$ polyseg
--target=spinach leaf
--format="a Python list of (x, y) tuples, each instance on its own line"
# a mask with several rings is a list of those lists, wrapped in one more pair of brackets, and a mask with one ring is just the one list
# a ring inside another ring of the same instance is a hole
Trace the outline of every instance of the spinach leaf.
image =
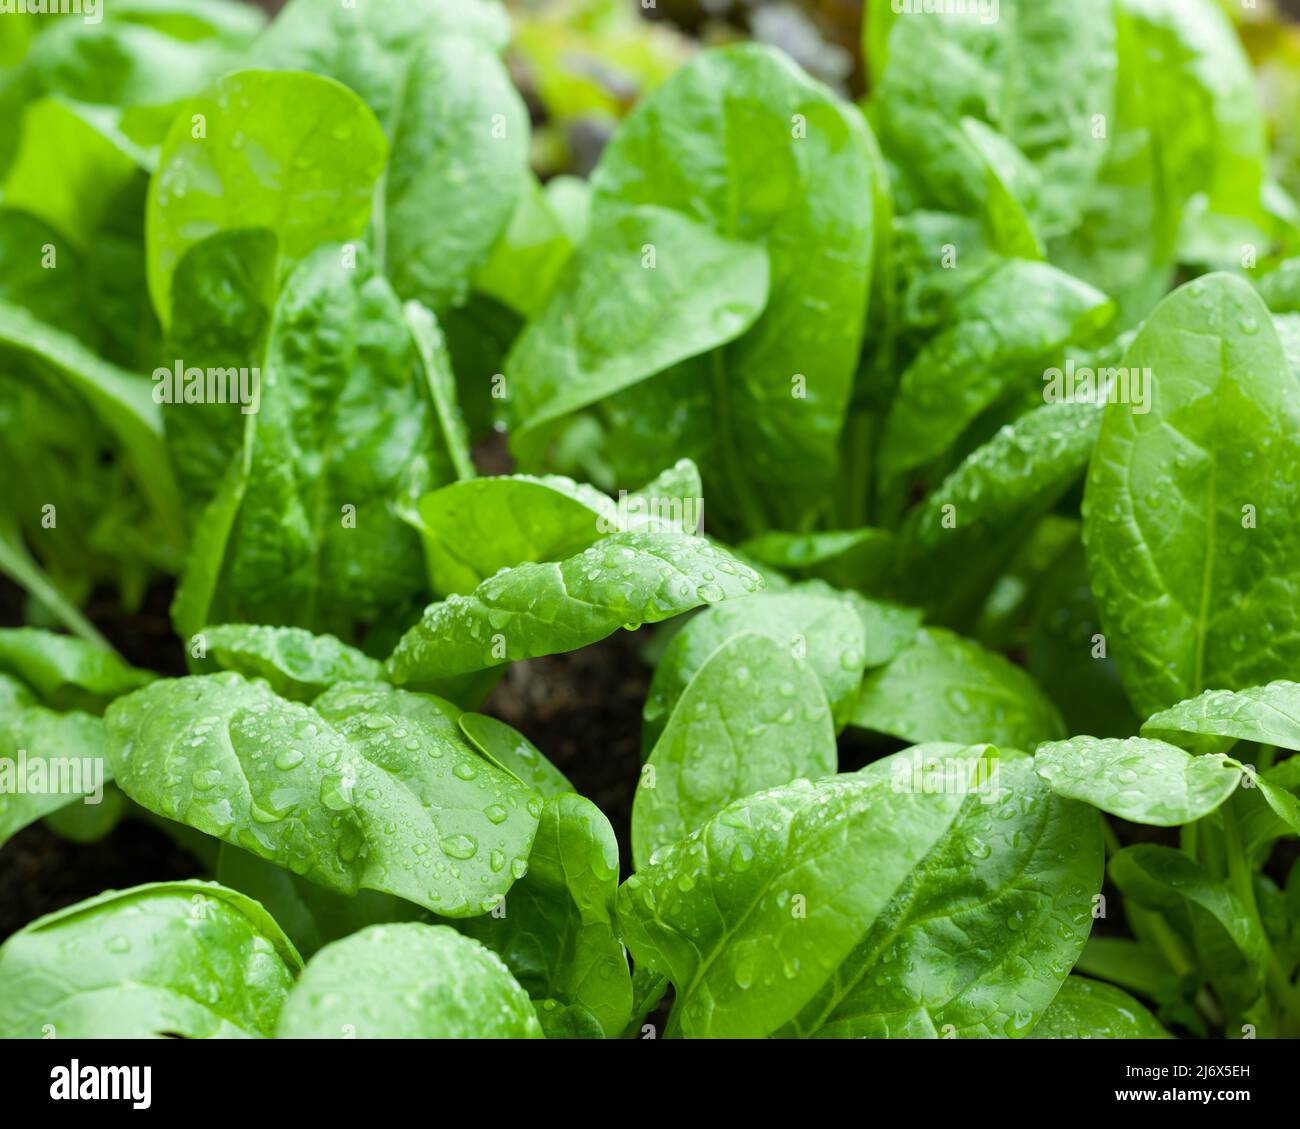
[(541, 1038), (541, 1030), (528, 998), (498, 957), (476, 942), (445, 926), (406, 923), (373, 926), (326, 946), (311, 959), (284, 1004), (275, 1032), (279, 1038)]
[[(986, 747), (926, 746), (879, 760), (859, 773), (788, 785), (734, 803), (623, 884), (618, 912), (633, 959), (670, 977), (678, 995), (670, 1027), (686, 1036), (753, 1036), (774, 1033), (832, 1036), (965, 1035), (1025, 1036), (1049, 1005), (1086, 938), (1090, 922), (1086, 900), (1100, 885), (1101, 849), (1098, 825), (1083, 806), (1050, 797), (1023, 754), (999, 757)], [(929, 791), (914, 787), (914, 755), (951, 764), (960, 790)], [(999, 776), (993, 801), (966, 789), (995, 762)]]
[(105, 742), (103, 724), (97, 717), (77, 711), (61, 713), (15, 698), (0, 705), (0, 845), (36, 820), (72, 805), (99, 805), (105, 798), (105, 783), (113, 778), (105, 763)]
[(1171, 1037), (1150, 1012), (1125, 992), (1111, 985), (1077, 976), (1069, 976), (1062, 985), (1059, 993), (1034, 1029), (1032, 1038), (1119, 1038), (1158, 1039)]
[(1186, 930), (1206, 967), (1201, 970), (1217, 983), (1226, 998), (1239, 1008), (1251, 1002), (1262, 986), (1267, 958), (1267, 940), (1261, 928), (1236, 893), (1227, 884), (1210, 876), (1199, 864), (1180, 851), (1153, 844), (1143, 844), (1125, 848), (1110, 859), (1108, 874), (1124, 895), (1143, 907), (1186, 921)]
[(1000, 429), (993, 439), (976, 449), (909, 516), (903, 527), (897, 567), (900, 594), (909, 603), (929, 602), (936, 622), (960, 625), (968, 623), (995, 581), (1040, 520), (1084, 472), (1101, 426), (1101, 412), (1093, 404), (1062, 402), (1040, 406)]
[(462, 740), (443, 703), (430, 697), (377, 685), (369, 691), (317, 698), (316, 709), (355, 752), (356, 787), (369, 847), (360, 883), (367, 888), (396, 894), (450, 918), (488, 912), (527, 869), (529, 853), (542, 808), (541, 798), (521, 781), (481, 757)]
[[(848, 404), (866, 314), (873, 245), (873, 166), (869, 134), (861, 117), (772, 50), (746, 45), (701, 54), (643, 101), (619, 128), (592, 177), (591, 230), (558, 290), (518, 344), (509, 365), (517, 418), (526, 428), (624, 389), (601, 407), (609, 436), (604, 451), (626, 478), (642, 477), (629, 458), (665, 441), (701, 462), (706, 478), (729, 484), (718, 496), (729, 520), (739, 511), (758, 533), (770, 494), (791, 497), (791, 514), (833, 477), (835, 442)], [(733, 265), (708, 288), (708, 304), (675, 295), (680, 319), (687, 305), (698, 305), (700, 321), (665, 325), (654, 276), (662, 269), (699, 278), (710, 261)], [(603, 345), (557, 390), (552, 359), (573, 357), (572, 340)], [(616, 342), (598, 296), (624, 289)], [(656, 271), (641, 270), (639, 248), (656, 247)], [(684, 259), (686, 242), (712, 255)], [(569, 290), (591, 297), (585, 307), (571, 305)], [(622, 363), (598, 365), (615, 346)], [(516, 449), (533, 458), (526, 430)], [(674, 363), (706, 353), (708, 358), (675, 369)], [(656, 422), (656, 435), (641, 432), (649, 418)], [(577, 318), (568, 326), (560, 319), (572, 308)]]
[(696, 617), (674, 636), (659, 662), (643, 712), (642, 750), (648, 754), (692, 680), (720, 647), (738, 634), (755, 633), (765, 636), (814, 672), (833, 710), (837, 729), (842, 728), (858, 693), (865, 666), (883, 664), (904, 648), (913, 634), (919, 617), (905, 609), (865, 600), (857, 602), (843, 594), (810, 586), (719, 604)]
[(242, 457), (211, 504), (186, 572), (182, 631), (225, 621), (297, 626), (353, 640), (364, 624), (395, 614), (405, 616), (425, 584), (418, 538), (392, 508), (401, 495), (449, 479), (454, 472), (445, 446), (437, 441), (437, 415), (419, 354), (396, 296), (386, 281), (370, 271), (363, 251), (351, 269), (339, 248), (326, 245), (311, 253), (284, 285), (270, 333), (258, 411), (250, 416)]
[(895, 537), (889, 531), (872, 528), (802, 533), (770, 531), (740, 543), (740, 550), (760, 563), (785, 572), (824, 580), (836, 587), (874, 593), (884, 588), (884, 580), (893, 565), (896, 549)]
[(755, 592), (763, 583), (755, 572), (699, 538), (675, 533), (615, 533), (560, 563), (527, 563), (505, 570), (480, 585), (467, 597), (454, 595), (427, 608), (420, 623), (405, 634), (386, 664), (390, 677), (399, 684), (449, 678), (516, 660), (576, 649), (604, 638), (617, 629), (657, 622), (705, 604)]
[(250, 70), (225, 76), (203, 95), (190, 101), (174, 120), (160, 153), (158, 171), (150, 183), (146, 226), (149, 290), (163, 324), (172, 322), (172, 278), (185, 251), (205, 237), (226, 229), (266, 228), (277, 236), (277, 253), (285, 270), (323, 242), (348, 240), (362, 236), (370, 211), (372, 194), (384, 168), (388, 148), (378, 122), (360, 99), (337, 83), (317, 75)]
[(156, 568), (173, 569), (181, 552), (184, 525), (179, 495), (163, 441), (161, 418), (144, 379), (100, 359), (75, 338), (37, 320), (25, 309), (0, 302), (0, 388), (0, 464), (15, 490), (2, 509), (15, 519), (36, 555), (63, 587), (74, 590), (95, 580), (113, 578), (132, 599)]
[(702, 490), (698, 470), (690, 460), (683, 459), (634, 493), (622, 492), (617, 503), (596, 488), (559, 475), (540, 476), (516, 475), (478, 478), (454, 483), (422, 496), (404, 516), (422, 535), (433, 588), (440, 594), (466, 594), (502, 569), (522, 563), (563, 560), (610, 533), (641, 530), (694, 532), (702, 514)]
[(1014, 389), (1017, 379), (1042, 367), (1069, 342), (1092, 334), (1109, 320), (1112, 310), (1103, 294), (1046, 264), (1010, 260), (976, 285), (962, 303), (956, 319), (924, 345), (900, 377), (898, 392), (886, 422), (880, 449), (882, 473), (893, 477), (928, 463), (943, 453), (981, 413)]
[(190, 881), (151, 884), (103, 894), (36, 920), (0, 946), (0, 1033), (6, 1037), (117, 1038), (166, 1037), (269, 1037), (302, 961), (289, 940), (257, 902), (215, 883)]
[(513, 389), (512, 408), (521, 430), (520, 449), (528, 454), (529, 432), (736, 339), (758, 320), (769, 298), (769, 259), (761, 245), (717, 234), (706, 224), (654, 203), (615, 212), (576, 253), (552, 299), (526, 328), (508, 357), (506, 374)]
[(1242, 740), (1300, 750), (1300, 684), (1279, 680), (1263, 686), (1248, 687), (1239, 691), (1210, 690), (1153, 715), (1142, 726), (1143, 735), (1171, 742), (1199, 753), (1223, 753)]
[[(983, 207), (985, 165), (962, 121), (969, 116), (996, 129), (1041, 175), (1042, 187), (1039, 220), (1048, 235), (1073, 227), (1107, 149), (1088, 132), (1094, 115), (1109, 116), (1113, 102), (1117, 64), (1114, 50), (1115, 30), (1109, 2), (1082, 7), (1065, 0), (1001, 0), (999, 21), (982, 19), (968, 12), (920, 11), (900, 19), (882, 14), (870, 27), (888, 55), (881, 61), (871, 109), (886, 154), (897, 167), (909, 208), (958, 202), (960, 211), (974, 212)], [(1063, 73), (1074, 77), (1067, 85), (1055, 80)]]
[(818, 778), (833, 773), (836, 766), (835, 726), (824, 688), (814, 665), (793, 656), (789, 647), (762, 634), (747, 632), (730, 636), (696, 669), (680, 694), (642, 772), (632, 809), (632, 850), (638, 869), (651, 860), (657, 850), (676, 842), (735, 799), (800, 778)]
[(474, 0), (368, 0), (363, 9), (327, 0), (294, 0), (253, 48), (254, 64), (286, 71), (309, 71), (332, 78), (351, 88), (370, 107), (388, 139), (389, 157), (372, 217), (371, 238), (379, 266), (403, 298), (415, 299), (438, 311), (465, 301), (470, 282), (527, 189), (528, 118), (524, 105), (496, 54), (509, 35), (504, 15), (498, 5)]
[(1155, 308), (1123, 360), (1129, 371), (1148, 370), (1152, 389), (1149, 413), (1120, 402), (1109, 403), (1091, 463), (1084, 502), (1084, 536), (1090, 572), (1104, 627), (1130, 697), (1140, 714), (1150, 714), (1210, 688), (1238, 689), (1288, 674), (1300, 655), (1300, 633), (1291, 629), (1296, 614), (1285, 577), (1300, 548), (1295, 524), (1278, 519), (1299, 502), (1294, 477), (1285, 469), (1300, 457), (1300, 387), (1286, 360), (1264, 304), (1246, 283), (1223, 274), (1189, 282)]
[(206, 628), (200, 632), (215, 666), (249, 677), (265, 679), (274, 692), (284, 698), (308, 702), (337, 682), (380, 680), (383, 665), (330, 635), (317, 636), (298, 628), (278, 628), (247, 624), (226, 624)]
[(529, 871), (491, 914), (460, 923), (459, 929), (497, 952), (532, 998), (548, 1038), (591, 1030), (611, 1039), (620, 1035), (632, 1011), (632, 981), (615, 923), (615, 900), (618, 884), (618, 847), (610, 824), (592, 802), (570, 792), (548, 796), (529, 858)]
[(100, 714), (109, 702), (152, 681), (155, 676), (149, 672), (132, 667), (113, 651), (76, 638), (35, 628), (0, 628), (0, 670), (21, 680), (34, 691), (45, 705), (57, 710), (80, 710)]
[(546, 798), (575, 791), (565, 776), (524, 736), (507, 724), (494, 717), (466, 711), (458, 716), (457, 722), (465, 738), (487, 758)]
[(1011, 748), (1032, 748), (1040, 742), (1063, 736), (1064, 726), (1055, 707), (1024, 669), (968, 640), (940, 628), (921, 628), (912, 644), (881, 669), (867, 673), (848, 722), (851, 726), (887, 734), (912, 742), (992, 740)]
[(1241, 771), (1237, 763), (1216, 753), (1196, 758), (1168, 743), (1139, 737), (1120, 740), (1078, 737), (1039, 745), (1035, 757), (1036, 770), (1057, 794), (1088, 802), (1103, 810), (1133, 822), (1174, 827), (1201, 818), (1219, 807), (1234, 792), (1241, 781)]
[[(438, 700), (375, 684), (338, 688), (317, 699), (315, 709), (276, 697), (263, 683), (227, 673), (159, 682), (113, 704), (108, 714), (109, 756), (121, 789), (145, 808), (233, 844), (339, 893), (353, 895), (362, 887), (398, 895), (449, 917), (485, 912), (523, 873), (541, 802), (527, 787), (481, 758), (459, 739), (455, 722)], [(179, 750), (166, 734), (185, 729)]]

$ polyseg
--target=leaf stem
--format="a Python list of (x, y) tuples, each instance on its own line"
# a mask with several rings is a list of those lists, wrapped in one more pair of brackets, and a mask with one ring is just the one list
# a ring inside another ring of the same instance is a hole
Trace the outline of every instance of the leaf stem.
[(1245, 906), (1253, 927), (1258, 930), (1266, 955), (1266, 982), (1282, 1008), (1291, 1029), (1300, 1029), (1300, 1004), (1293, 988), (1281, 967), (1262, 921), (1254, 891), (1252, 870), (1247, 859), (1238, 817), (1232, 803), (1222, 806), (1224, 834), (1229, 883)]
[(744, 531), (747, 536), (753, 536), (765, 530), (768, 526), (762, 507), (752, 492), (751, 485), (739, 467), (736, 452), (730, 412), (729, 390), (727, 386), (727, 373), (721, 349), (715, 349), (710, 359), (714, 397), (715, 425), (721, 464), (728, 489), (738, 509)]
[(72, 602), (68, 600), (27, 552), (16, 529), (0, 529), (0, 571), (10, 577), (53, 616), (74, 634), (89, 643), (112, 652), (113, 647)]

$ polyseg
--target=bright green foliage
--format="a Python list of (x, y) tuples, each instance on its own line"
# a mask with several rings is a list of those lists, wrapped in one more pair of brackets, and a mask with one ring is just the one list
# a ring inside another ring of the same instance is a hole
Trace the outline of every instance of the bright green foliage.
[(676, 533), (614, 533), (565, 561), (543, 564), (526, 563), (505, 570), (478, 586), (469, 596), (452, 596), (427, 608), (419, 624), (406, 633), (388, 662), (389, 673), (397, 683), (423, 682), (465, 674), (510, 661), (570, 650), (602, 639), (619, 628), (654, 623), (702, 605), (758, 591), (763, 581), (753, 570), (699, 538)]
[(259, 903), (214, 883), (193, 881), (155, 884), (111, 892), (38, 919), (0, 946), (0, 1036), (38, 1038), (269, 1037), (294, 978), (302, 969), (301, 957)]
[(1262, 301), (1247, 284), (1222, 274), (1187, 283), (1153, 311), (1124, 358), (1125, 366), (1154, 373), (1154, 394), (1149, 412), (1140, 414), (1124, 403), (1109, 404), (1089, 472), (1084, 511), (1084, 536), (1102, 622), (1138, 713), (1150, 713), (1210, 689), (1240, 689), (1292, 673), (1300, 656), (1300, 591), (1288, 577), (1300, 549), (1300, 527), (1286, 517), (1300, 505), (1300, 480), (1288, 470), (1300, 460), (1300, 389)]
[[(961, 1035), (1025, 1036), (1049, 1003), (1081, 948), (1090, 924), (1086, 902), (1100, 885), (1101, 845), (1096, 823), (1082, 805), (1049, 797), (1023, 753), (1001, 756), (984, 748), (925, 746), (878, 761), (857, 774), (795, 784), (737, 801), (629, 880), (620, 895), (619, 914), (632, 955), (671, 978), (678, 992), (675, 1026), (685, 1036), (785, 1033), (807, 1035), (937, 1035), (950, 1022)], [(999, 790), (991, 804), (981, 795), (908, 790), (914, 766), (930, 756), (947, 761), (957, 779), (973, 786), (985, 766), (998, 765)]]
[(281, 1011), (276, 1034), (288, 1038), (541, 1038), (541, 1030), (526, 995), (497, 956), (447, 927), (409, 923), (372, 926), (326, 947), (312, 958)]
[(1300, 35), (1277, 12), (1205, 0), (1017, 0), (964, 4), (731, 4), (733, 33), (619, 0), (289, 0), (272, 20), (233, 0), (111, 0), (94, 24), (69, 16), (0, 14), (0, 866), (68, 860), (51, 897), (84, 881), (83, 863), (140, 859), (162, 834), (213, 879), (110, 892), (27, 924), (0, 946), (0, 1035), (509, 1038), (1269, 1038), (1300, 1030), (1300, 252)]

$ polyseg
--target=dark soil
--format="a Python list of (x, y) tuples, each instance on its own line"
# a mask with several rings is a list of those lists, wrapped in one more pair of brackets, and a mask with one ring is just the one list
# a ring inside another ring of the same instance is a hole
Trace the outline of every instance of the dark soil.
[(64, 840), (39, 822), (18, 833), (0, 851), (0, 939), (38, 917), (110, 890), (152, 882), (205, 876), (202, 865), (155, 827), (127, 819), (102, 841), (85, 847)]
[(624, 876), (630, 873), (629, 827), (632, 802), (640, 768), (640, 715), (649, 687), (650, 672), (636, 652), (641, 635), (620, 632), (599, 644), (575, 652), (516, 663), (509, 669), (487, 704), (486, 710), (520, 730), (568, 777), (578, 791), (594, 802), (609, 819), (617, 835)]

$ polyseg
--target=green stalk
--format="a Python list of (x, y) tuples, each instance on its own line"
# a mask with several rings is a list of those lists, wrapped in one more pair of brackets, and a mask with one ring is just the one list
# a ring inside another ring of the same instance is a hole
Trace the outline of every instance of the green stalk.
[(712, 379), (714, 395), (715, 426), (723, 471), (731, 495), (739, 509), (746, 536), (754, 536), (764, 531), (768, 526), (763, 509), (751, 488), (751, 484), (739, 469), (736, 455), (727, 384), (727, 375), (721, 349), (714, 349), (711, 358)]
[(1279, 1003), (1293, 1032), (1300, 1030), (1300, 1001), (1279, 963), (1262, 921), (1253, 888), (1253, 872), (1248, 862), (1237, 814), (1230, 802), (1220, 809), (1223, 815), (1224, 835), (1229, 884), (1245, 906), (1252, 923), (1259, 933), (1266, 948), (1266, 979), (1268, 987)]
[(27, 552), (16, 529), (0, 529), (0, 572), (7, 575), (75, 635), (96, 646), (112, 651), (112, 646), (72, 602), (68, 600)]

